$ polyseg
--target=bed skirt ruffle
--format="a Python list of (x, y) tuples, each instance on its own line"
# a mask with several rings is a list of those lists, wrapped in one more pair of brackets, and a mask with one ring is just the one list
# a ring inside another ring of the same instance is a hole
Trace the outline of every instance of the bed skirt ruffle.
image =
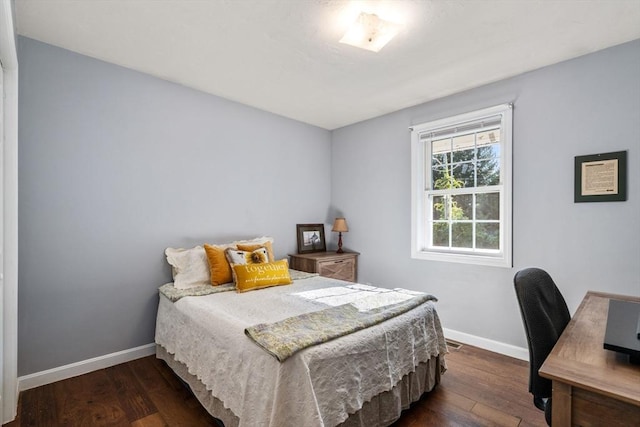
[[(402, 411), (408, 408), (414, 402), (420, 399), (424, 393), (432, 390), (440, 381), (441, 375), (444, 371), (444, 364), (441, 356), (434, 356), (429, 360), (416, 366), (414, 371), (406, 375), (390, 390), (379, 394), (369, 401), (364, 403), (361, 409), (350, 415), (348, 419), (339, 425), (339, 427), (386, 427), (399, 419)], [(156, 345), (156, 356), (167, 364), (191, 389), (195, 396), (206, 410), (214, 417), (223, 422), (225, 427), (237, 427), (239, 423), (238, 417), (229, 409), (224, 407), (223, 403), (209, 392), (203, 383), (190, 373), (185, 365), (175, 360), (173, 356), (161, 345)]]

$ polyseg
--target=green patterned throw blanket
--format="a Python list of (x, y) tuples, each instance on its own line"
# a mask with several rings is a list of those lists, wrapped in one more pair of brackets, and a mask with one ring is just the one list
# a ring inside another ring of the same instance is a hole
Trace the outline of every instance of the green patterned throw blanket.
[[(374, 325), (404, 313), (428, 301), (438, 301), (435, 297), (431, 295), (399, 289), (391, 290), (383, 290), (379, 288), (372, 289), (380, 289), (379, 293), (368, 291), (363, 298), (352, 300), (346, 304), (337, 305), (318, 311), (303, 314), (272, 323), (266, 324), (259, 324), (245, 329), (245, 334), (265, 350), (282, 362), (297, 352), (309, 346), (320, 344)], [(322, 300), (320, 297), (311, 299)]]
[(169, 299), (170, 301), (175, 302), (184, 297), (191, 296), (203, 296), (221, 292), (225, 292), (235, 290), (235, 286), (233, 283), (216, 286), (208, 285), (201, 285), (185, 289), (178, 289), (174, 287), (173, 283), (167, 283), (159, 288), (159, 292)]
[[(208, 285), (200, 285), (184, 289), (175, 288), (173, 283), (167, 283), (159, 288), (159, 292), (166, 297), (172, 302), (176, 302), (184, 297), (191, 296), (203, 296), (222, 292), (235, 291), (235, 285), (231, 283), (216, 286)], [(289, 272), (292, 280), (299, 280), (317, 276), (317, 273), (308, 273), (290, 269)]]

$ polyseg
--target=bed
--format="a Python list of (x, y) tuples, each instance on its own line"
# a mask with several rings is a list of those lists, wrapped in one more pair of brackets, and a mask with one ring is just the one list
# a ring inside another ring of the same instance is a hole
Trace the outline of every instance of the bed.
[[(388, 426), (399, 418), (402, 411), (438, 384), (445, 369), (446, 345), (435, 306), (436, 299), (428, 295), (401, 289), (385, 289), (333, 279), (288, 269), (291, 285), (270, 287), (246, 292), (237, 292), (234, 284), (215, 286), (204, 285), (179, 290), (169, 283), (161, 287), (156, 326), (156, 353), (190, 388), (210, 414), (224, 423), (225, 427), (348, 426)], [(340, 330), (335, 337), (331, 335), (333, 329)]]

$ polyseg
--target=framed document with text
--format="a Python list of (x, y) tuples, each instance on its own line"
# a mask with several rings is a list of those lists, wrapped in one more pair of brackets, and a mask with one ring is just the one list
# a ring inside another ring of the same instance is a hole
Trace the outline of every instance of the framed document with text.
[(594, 202), (617, 201), (626, 201), (627, 197), (626, 190), (626, 169), (627, 151), (616, 152), (579, 156), (575, 156), (574, 202)]

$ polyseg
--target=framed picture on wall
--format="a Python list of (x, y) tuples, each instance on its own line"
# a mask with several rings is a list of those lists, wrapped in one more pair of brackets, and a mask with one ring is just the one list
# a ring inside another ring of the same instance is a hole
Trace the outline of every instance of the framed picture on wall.
[(322, 252), (326, 251), (324, 228), (324, 224), (297, 224), (297, 241), (298, 253), (303, 254), (303, 253)]
[(627, 151), (620, 151), (614, 152), (580, 156), (575, 157), (574, 176), (574, 202), (595, 202), (618, 201), (627, 201), (626, 181)]

